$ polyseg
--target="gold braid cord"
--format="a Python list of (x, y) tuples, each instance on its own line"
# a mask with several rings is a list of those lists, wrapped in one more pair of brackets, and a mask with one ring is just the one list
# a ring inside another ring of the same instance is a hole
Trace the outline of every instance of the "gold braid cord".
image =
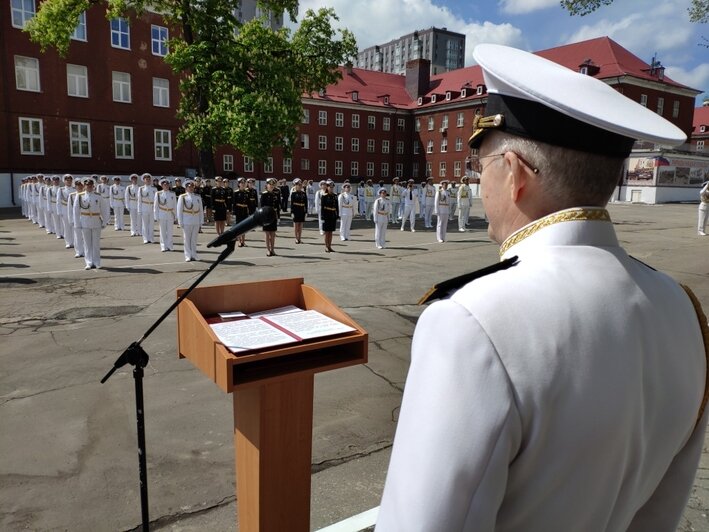
[(707, 318), (698, 299), (689, 287), (683, 284), (680, 284), (687, 294), (694, 308), (698, 318), (704, 344), (706, 361), (705, 387), (704, 394), (698, 414), (695, 426), (698, 425), (702, 417), (708, 401), (709, 401), (709, 326), (707, 322)]

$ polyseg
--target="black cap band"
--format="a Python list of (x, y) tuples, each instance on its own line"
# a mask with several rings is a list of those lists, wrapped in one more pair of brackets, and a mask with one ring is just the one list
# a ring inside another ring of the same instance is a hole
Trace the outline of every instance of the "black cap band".
[[(514, 135), (536, 140), (560, 147), (612, 156), (627, 157), (630, 153), (634, 143), (634, 139), (593, 126), (552, 109), (540, 103), (515, 97), (492, 93), (488, 97), (486, 108), (486, 117), (478, 118), (469, 141), (470, 148), (478, 148), (486, 130), (495, 129)], [(499, 115), (500, 119), (493, 119)]]

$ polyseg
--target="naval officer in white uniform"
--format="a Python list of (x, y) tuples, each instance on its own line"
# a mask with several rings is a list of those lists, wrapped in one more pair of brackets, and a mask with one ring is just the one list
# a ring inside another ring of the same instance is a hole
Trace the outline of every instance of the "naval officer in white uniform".
[(489, 236), (501, 245), (502, 262), (488, 269), (440, 284), (429, 297), (450, 297), (431, 305), (419, 318), (412, 344), (412, 358), (377, 525), (377, 531), (674, 531), (678, 525), (690, 491), (704, 441), (705, 424), (706, 356), (701, 327), (707, 324), (699, 306), (674, 280), (632, 258), (620, 247), (606, 207), (635, 138), (676, 146), (685, 140), (683, 131), (593, 77), (581, 75), (537, 56), (499, 45), (478, 45), (473, 56), (483, 71), (488, 92), (487, 115), (476, 122), (470, 144), (476, 150), (472, 169), (481, 172), (482, 201), (489, 220)]

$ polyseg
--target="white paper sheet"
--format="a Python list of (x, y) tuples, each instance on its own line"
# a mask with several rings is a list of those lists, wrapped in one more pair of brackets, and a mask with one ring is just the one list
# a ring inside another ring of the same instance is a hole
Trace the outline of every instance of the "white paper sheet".
[(286, 329), (302, 339), (309, 339), (354, 331), (355, 329), (320, 313), (314, 310), (293, 312), (264, 316), (267, 320)]
[(245, 319), (235, 321), (213, 324), (211, 326), (220, 341), (230, 350), (235, 353), (244, 351), (297, 342), (297, 339), (276, 328), (260, 319)]

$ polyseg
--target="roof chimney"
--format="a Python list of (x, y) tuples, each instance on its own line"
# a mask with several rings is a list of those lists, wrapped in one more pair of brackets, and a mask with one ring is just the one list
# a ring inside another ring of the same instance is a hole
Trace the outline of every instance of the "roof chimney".
[(430, 83), (430, 61), (426, 59), (415, 59), (406, 63), (406, 82), (405, 86), (407, 92), (412, 99), (416, 99), (428, 92)]

